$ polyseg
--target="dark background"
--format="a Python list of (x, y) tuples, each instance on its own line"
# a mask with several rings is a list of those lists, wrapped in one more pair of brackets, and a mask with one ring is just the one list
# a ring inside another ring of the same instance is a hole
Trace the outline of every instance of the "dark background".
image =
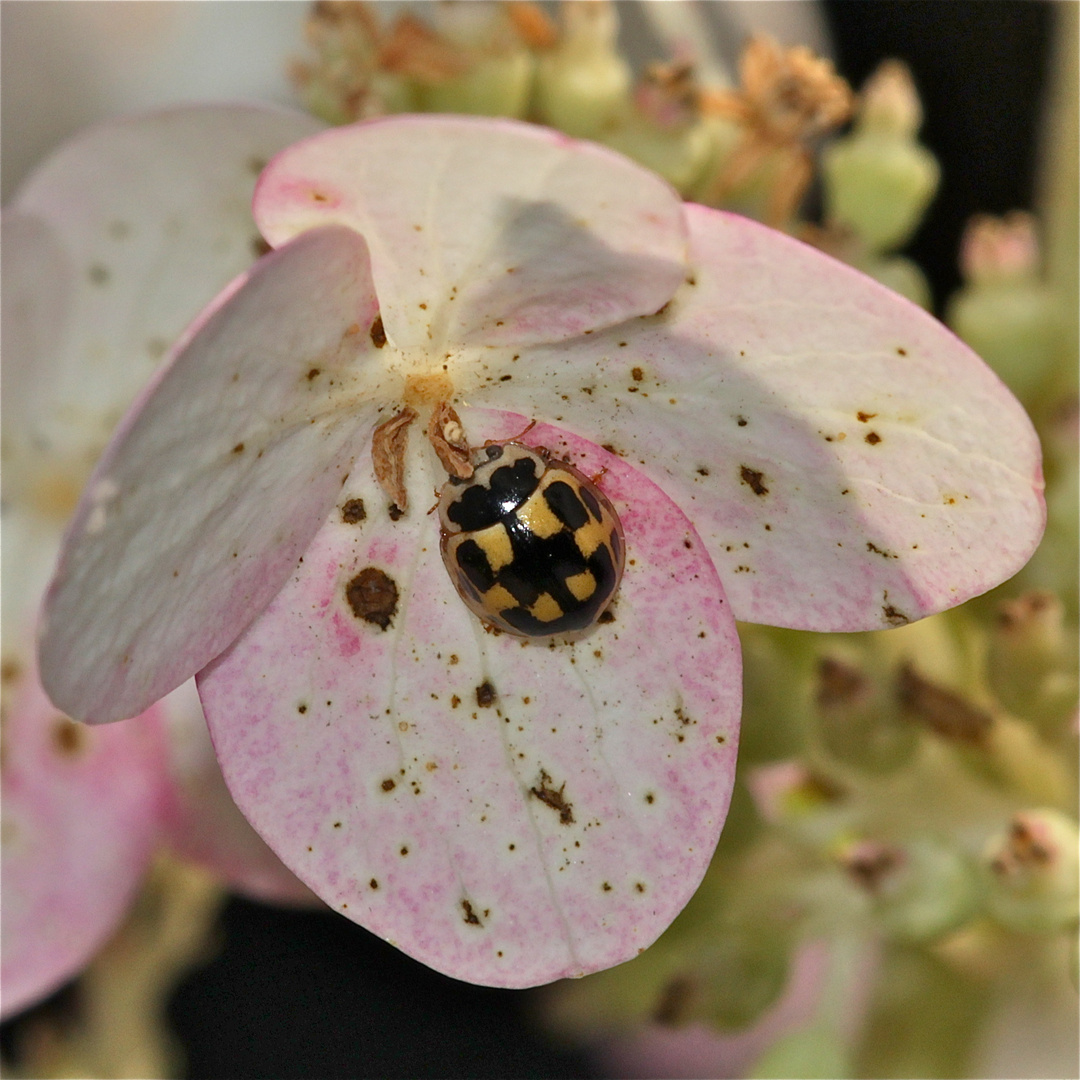
[(1005, 0), (836, 0), (824, 3), (833, 36), (837, 68), (857, 90), (882, 58), (895, 56), (908, 62), (922, 99), (925, 119), (920, 137), (942, 164), (942, 184), (913, 243), (905, 250), (928, 274), (939, 314), (944, 300), (959, 284), (957, 257), (960, 234), (969, 215), (980, 212), (996, 214), (1033, 207), (1036, 162), (1035, 154), (1054, 18), (1053, 3)]
[[(594, 1074), (586, 1057), (553, 1044), (528, 1023), (529, 993), (482, 989), (439, 976), (337, 915), (320, 912), (289, 912), (234, 898), (224, 912), (221, 953), (182, 983), (170, 1004), (170, 1018), (186, 1049), (189, 1078), (478, 1077), (587, 1077)], [(928, 274), (938, 308), (959, 282), (955, 260), (961, 228), (970, 214), (1030, 207), (1033, 199), (1034, 155), (1053, 19), (1052, 3), (999, 0), (836, 0), (824, 4), (833, 36), (838, 69), (857, 89), (881, 59), (896, 56), (908, 61), (923, 99), (926, 118), (922, 137), (944, 166), (942, 188), (909, 252)], [(0, 1031), (5, 1053), (12, 1049), (18, 1017)], [(63, 994), (40, 1008), (56, 1008)]]

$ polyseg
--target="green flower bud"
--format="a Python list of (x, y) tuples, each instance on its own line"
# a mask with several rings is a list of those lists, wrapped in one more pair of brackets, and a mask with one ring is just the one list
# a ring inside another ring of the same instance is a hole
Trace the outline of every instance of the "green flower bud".
[(573, 136), (602, 140), (628, 106), (632, 77), (630, 67), (617, 50), (618, 14), (614, 4), (594, 2), (569, 2), (561, 5), (562, 26), (559, 43), (539, 60), (536, 75), (536, 110), (540, 120)]
[(1080, 832), (1075, 821), (1055, 810), (1045, 808), (1017, 813), (1007, 830), (990, 841), (983, 856), (989, 886), (988, 910), (998, 922), (1015, 930), (1040, 933), (1050, 933), (1074, 929), (1080, 916), (1080, 891), (1078, 885)]
[(691, 67), (685, 63), (650, 64), (634, 92), (632, 106), (623, 110), (617, 124), (603, 137), (606, 143), (661, 175), (686, 197), (703, 180), (707, 166), (714, 161), (717, 150), (715, 139), (721, 128), (714, 122), (703, 117), (700, 110), (699, 90)]
[(901, 708), (910, 720), (923, 726), (947, 741), (963, 746), (982, 748), (987, 746), (995, 721), (994, 714), (966, 696), (925, 678), (909, 661), (900, 667), (896, 682), (897, 699)]
[(988, 668), (990, 685), (1001, 702), (1010, 712), (1050, 730), (1059, 729), (1076, 714), (1078, 695), (1076, 660), (1076, 634), (1064, 626), (1064, 604), (1051, 592), (1036, 590), (1001, 605), (992, 638)]
[(419, 107), (425, 111), (459, 113), (520, 118), (526, 114), (530, 100), (535, 63), (507, 9), (501, 5), (481, 3), (434, 4), (425, 10), (445, 51), (458, 57), (460, 70), (422, 79), (418, 91)]
[(783, 825), (820, 812), (836, 804), (842, 797), (842, 791), (827, 779), (814, 773), (806, 765), (796, 761), (782, 761), (760, 766), (748, 771), (747, 784), (759, 816), (767, 823)]
[(826, 220), (852, 228), (871, 251), (886, 251), (899, 247), (912, 236), (937, 189), (940, 177), (939, 165), (931, 152), (914, 140), (921, 117), (921, 108), (908, 68), (894, 60), (882, 65), (864, 87), (861, 107), (853, 133), (829, 145), (822, 155)]
[(418, 88), (418, 106), (422, 111), (470, 114), (519, 118), (524, 116), (528, 107), (535, 64), (533, 57), (523, 48), (505, 55), (486, 57), (478, 60), (463, 74)]
[(976, 350), (1023, 400), (1030, 401), (1053, 370), (1059, 354), (1061, 338), (1059, 311), (1053, 293), (1037, 276), (1039, 258), (1034, 219), (1026, 213), (1013, 213), (1002, 219), (980, 216), (972, 219), (964, 233), (961, 261), (967, 284), (950, 299), (945, 320), (958, 335)]
[(707, 943), (711, 977), (708, 985), (709, 993), (706, 1016), (715, 1026), (724, 1031), (735, 1031), (747, 1028), (778, 1000), (787, 985), (790, 961), (788, 944), (783, 935), (731, 931)]
[(713, 127), (702, 119), (684, 126), (669, 128), (661, 127), (636, 111), (631, 111), (620, 124), (601, 137), (604, 143), (661, 175), (684, 196), (698, 183), (714, 153)]
[(903, 717), (894, 697), (883, 682), (873, 679), (859, 667), (833, 656), (823, 656), (818, 663), (816, 695), (817, 730), (823, 749), (837, 761), (867, 773), (880, 774), (893, 772), (911, 760), (918, 744), (918, 730)]
[(928, 942), (939, 938), (963, 925), (975, 915), (982, 902), (982, 886), (975, 866), (962, 852), (944, 840), (922, 836), (899, 846), (861, 840), (841, 852), (840, 861), (853, 881), (870, 896), (872, 917), (890, 937), (912, 942)]

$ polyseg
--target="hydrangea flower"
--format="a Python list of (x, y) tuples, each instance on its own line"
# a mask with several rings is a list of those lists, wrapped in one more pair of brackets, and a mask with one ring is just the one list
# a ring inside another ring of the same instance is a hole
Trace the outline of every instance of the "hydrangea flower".
[[(820, 631), (893, 627), (961, 602), (1013, 574), (1031, 554), (1044, 524), (1038, 444), (1023, 410), (977, 357), (925, 313), (847, 267), (785, 236), (733, 215), (682, 204), (662, 181), (611, 152), (516, 122), (403, 116), (321, 133), (278, 154), (260, 178), (253, 209), (272, 252), (230, 285), (196, 321), (118, 431), (82, 495), (45, 608), (40, 651), (44, 685), (60, 709), (94, 723), (136, 714), (195, 672), (218, 756), (235, 801), (282, 860), (326, 902), (435, 968), (476, 982), (520, 987), (617, 964), (647, 946), (681, 909), (705, 871), (731, 797), (739, 704), (739, 663), (734, 617)], [(454, 407), (470, 445), (517, 437), (592, 475), (622, 516), (628, 566), (609, 618), (579, 640), (529, 640), (489, 633), (461, 602), (438, 556), (438, 520), (428, 512), (446, 473), (437, 454), (459, 436), (443, 420)]]

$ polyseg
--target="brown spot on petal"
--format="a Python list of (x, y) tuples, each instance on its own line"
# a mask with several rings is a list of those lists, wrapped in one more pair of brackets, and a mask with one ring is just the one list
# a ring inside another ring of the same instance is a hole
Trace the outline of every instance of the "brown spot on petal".
[(381, 569), (374, 567), (367, 567), (350, 580), (346, 588), (346, 598), (354, 614), (357, 618), (379, 626), (382, 630), (386, 630), (397, 610), (398, 590), (394, 581)]
[(882, 440), (881, 436), (874, 431), (870, 431), (865, 437), (864, 441), (871, 445), (875, 445), (881, 442)]
[(877, 554), (885, 558), (900, 558), (897, 554), (878, 547), (873, 543), (868, 541), (866, 544), (867, 551), (873, 553)]
[(896, 627), (906, 625), (911, 622), (910, 617), (905, 614), (893, 605), (885, 603), (882, 607), (882, 612), (885, 619), (890, 625)]
[(363, 500), (359, 498), (355, 498), (347, 501), (341, 508), (342, 521), (346, 524), (356, 524), (365, 520), (367, 515)]
[(467, 900), (462, 900), (461, 905), (464, 912), (464, 922), (470, 925), (481, 926), (482, 924), (480, 919), (473, 909), (471, 902)]
[(395, 789), (396, 783), (393, 778), (385, 778), (380, 785), (383, 792), (389, 792)]
[(540, 801), (558, 812), (560, 823), (566, 825), (574, 822), (572, 804), (566, 800), (564, 795), (565, 781), (556, 789), (553, 785), (551, 777), (545, 770), (541, 769), (539, 782), (541, 786), (531, 788), (530, 793)]
[(476, 700), (479, 707), (489, 707), (493, 705), (497, 698), (497, 693), (493, 685), (489, 680), (476, 687)]
[(749, 486), (755, 495), (762, 496), (768, 494), (769, 489), (765, 485), (763, 481), (763, 472), (749, 468), (743, 464), (740, 468), (741, 481)]
[(858, 420), (864, 423), (878, 415), (877, 413), (868, 413), (860, 410), (856, 415)]
[(371, 340), (375, 348), (381, 349), (386, 345), (387, 340), (381, 314), (375, 317), (370, 329), (370, 334)]

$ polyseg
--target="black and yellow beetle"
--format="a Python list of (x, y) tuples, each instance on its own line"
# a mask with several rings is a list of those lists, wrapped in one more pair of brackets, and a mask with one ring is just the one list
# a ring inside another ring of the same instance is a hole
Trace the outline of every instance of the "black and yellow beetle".
[(623, 572), (624, 546), (622, 527), (614, 507), (598, 486), (568, 463), (550, 458), (545, 452), (515, 442), (494, 443), (477, 451), (474, 475), (466, 480), (450, 478), (440, 492), (441, 553), (451, 579), (464, 602), (481, 620), (501, 630), (523, 637), (541, 637), (584, 630), (597, 621), (615, 595)]

